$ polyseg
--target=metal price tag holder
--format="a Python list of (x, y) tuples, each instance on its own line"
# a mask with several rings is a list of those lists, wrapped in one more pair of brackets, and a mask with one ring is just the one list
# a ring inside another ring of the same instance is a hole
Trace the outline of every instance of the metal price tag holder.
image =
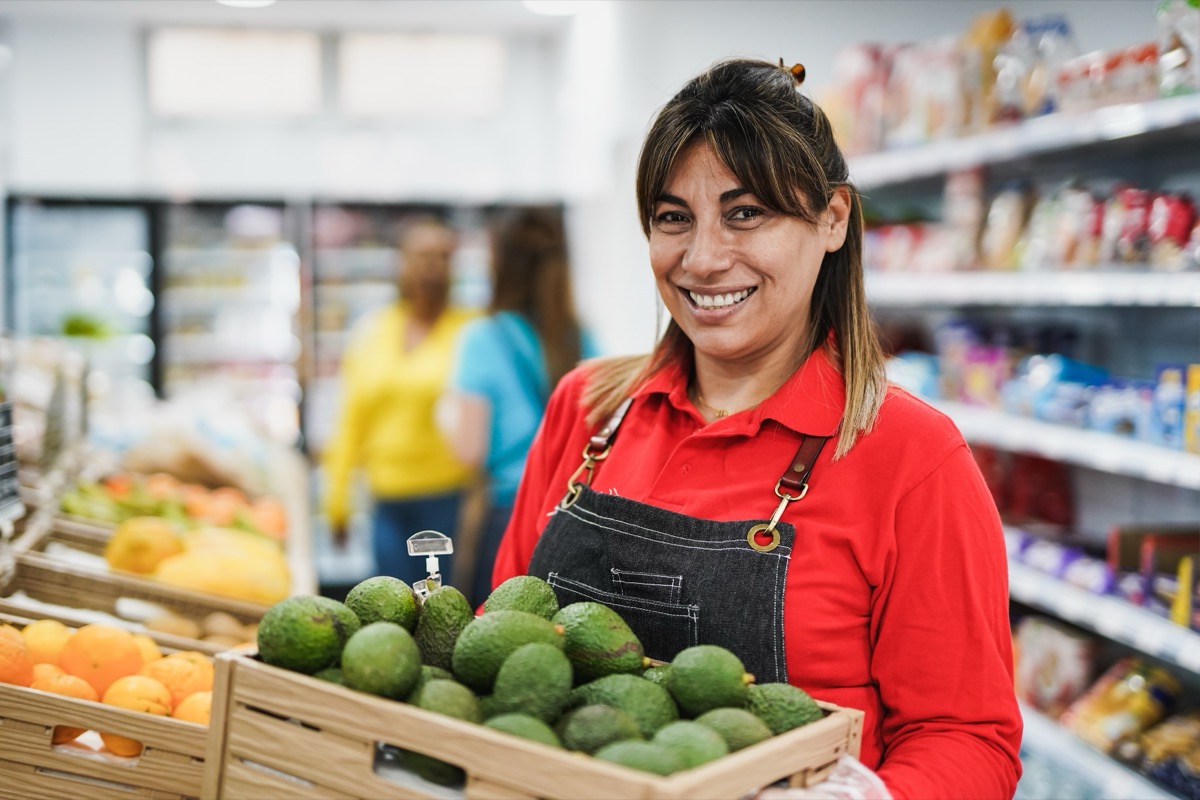
[(433, 530), (425, 530), (412, 535), (407, 540), (408, 555), (416, 557), (425, 556), (428, 575), (426, 579), (415, 582), (412, 588), (422, 602), (434, 590), (440, 587), (442, 583), (439, 567), (438, 556), (449, 556), (454, 552), (453, 543), (449, 536)]

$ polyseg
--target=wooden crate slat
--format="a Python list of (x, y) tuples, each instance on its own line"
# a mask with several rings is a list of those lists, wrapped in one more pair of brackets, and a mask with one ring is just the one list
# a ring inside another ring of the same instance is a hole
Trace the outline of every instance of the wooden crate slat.
[[(373, 773), (373, 754), (376, 741), (413, 750), (464, 768), (469, 798), (571, 798), (577, 800), (679, 800), (683, 798), (741, 797), (777, 780), (790, 779), (794, 785), (808, 784), (823, 775), (842, 753), (858, 754), (863, 713), (825, 703), (826, 718), (701, 767), (664, 778), (549, 747), (475, 725), (272, 667), (242, 653), (218, 656), (218, 683), (224, 680), (230, 694), (219, 748), (210, 744), (208, 788), (217, 774), (215, 794), (233, 793), (231, 769), (243, 774), (242, 756), (314, 782), (326, 780), (332, 763), (338, 763), (332, 782), (369, 795), (401, 796), (402, 786)], [(413, 787), (414, 797), (435, 798), (442, 794)], [(278, 716), (304, 721), (305, 728)]]
[(48, 798), (100, 800), (184, 800), (192, 796), (182, 795), (177, 792), (160, 792), (115, 781), (104, 781), (82, 774), (69, 774), (0, 759), (0, 782), (5, 800), (44, 800)]
[[(270, 773), (260, 767), (251, 766), (238, 761), (232, 761), (225, 765), (225, 775), (220, 796), (240, 800), (279, 800), (285, 798), (296, 800), (355, 800), (352, 795), (347, 795), (323, 786), (308, 786)], [(205, 791), (204, 797), (217, 797)]]

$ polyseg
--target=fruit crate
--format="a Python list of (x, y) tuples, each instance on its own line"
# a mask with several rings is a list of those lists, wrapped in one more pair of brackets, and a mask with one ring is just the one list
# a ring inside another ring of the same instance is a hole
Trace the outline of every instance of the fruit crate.
[(55, 530), (25, 547), (23, 543), (14, 557), (0, 571), (0, 611), (29, 616), (52, 618), (76, 627), (96, 620), (94, 611), (112, 618), (106, 621), (146, 633), (163, 645), (178, 650), (194, 650), (212, 655), (228, 649), (229, 645), (209, 642), (196, 638), (144, 629), (138, 619), (127, 610), (131, 607), (144, 611), (148, 606), (197, 621), (214, 612), (225, 612), (244, 624), (257, 623), (269, 606), (175, 587), (147, 578), (83, 566), (47, 556), (37, 549), (60, 534)]
[[(783, 779), (793, 786), (809, 786), (822, 780), (844, 752), (858, 756), (863, 712), (823, 703), (825, 718), (700, 766), (665, 778), (561, 750), (265, 664), (249, 653), (229, 653), (218, 656), (203, 797), (271, 798), (468, 798), (607, 800), (684, 800), (688, 798), (738, 798)], [(419, 752), (462, 767), (467, 777), (462, 791), (436, 786), (396, 767), (377, 767), (379, 751), (389, 746)]]
[[(91, 800), (110, 800), (200, 798), (209, 728), (195, 723), (125, 709), (0, 682), (0, 796), (14, 800), (87, 797)], [(77, 743), (53, 745), (52, 734), (58, 724), (118, 734), (143, 742), (143, 753), (135, 757), (121, 757)], [(0, 621), (22, 627), (35, 619), (10, 613), (0, 613)]]

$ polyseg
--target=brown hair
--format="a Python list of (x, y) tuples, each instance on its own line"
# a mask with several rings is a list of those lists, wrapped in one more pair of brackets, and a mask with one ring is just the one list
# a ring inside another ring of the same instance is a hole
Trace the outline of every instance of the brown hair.
[[(637, 204), (643, 231), (649, 237), (654, 204), (682, 152), (694, 142), (704, 141), (746, 188), (770, 209), (814, 223), (827, 207), (835, 189), (846, 187), (852, 204), (845, 242), (839, 250), (825, 255), (813, 292), (808, 326), (807, 354), (826, 343), (832, 333), (831, 355), (840, 363), (846, 386), (846, 398), (835, 457), (846, 454), (860, 435), (872, 429), (886, 388), (883, 353), (873, 327), (865, 295), (862, 261), (863, 231), (861, 199), (849, 180), (848, 169), (825, 113), (798, 91), (792, 72), (764, 60), (732, 59), (720, 62), (687, 83), (658, 113), (641, 148), (636, 179)], [(672, 320), (650, 355), (609, 359), (598, 364), (584, 398), (592, 424), (608, 416), (635, 387), (673, 361), (691, 359), (692, 343)]]
[(561, 212), (556, 209), (531, 207), (517, 210), (500, 217), (494, 227), (493, 248), (494, 289), (489, 311), (515, 311), (527, 317), (539, 335), (542, 345), (551, 387), (579, 361), (581, 353), (580, 329), (574, 310), (567, 248)]

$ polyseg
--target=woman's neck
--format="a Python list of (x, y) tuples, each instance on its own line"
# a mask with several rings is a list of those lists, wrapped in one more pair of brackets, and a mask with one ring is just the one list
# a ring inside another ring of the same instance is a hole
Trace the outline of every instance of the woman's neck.
[(758, 363), (751, 367), (741, 363), (732, 363), (708, 359), (697, 353), (689, 386), (689, 395), (702, 414), (709, 421), (754, 408), (776, 392), (795, 372), (803, 363), (804, 359), (772, 359), (773, 363)]

